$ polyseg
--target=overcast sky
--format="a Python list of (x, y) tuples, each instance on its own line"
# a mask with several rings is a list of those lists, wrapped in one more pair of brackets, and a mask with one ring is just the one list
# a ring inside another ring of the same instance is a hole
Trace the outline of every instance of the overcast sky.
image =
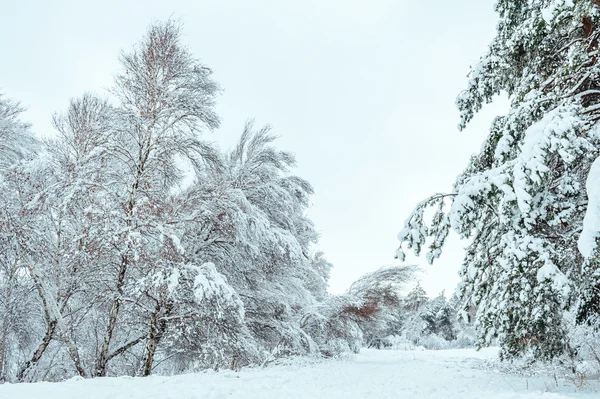
[[(25, 117), (38, 135), (52, 135), (51, 113), (66, 109), (69, 99), (88, 91), (104, 94), (119, 68), (118, 51), (128, 49), (142, 37), (149, 22), (175, 17), (184, 23), (184, 41), (196, 57), (215, 71), (215, 77), (225, 89), (217, 107), (223, 121), (221, 128), (208, 137), (228, 149), (237, 138), (247, 118), (255, 118), (258, 125), (269, 123), (281, 137), (277, 145), (296, 154), (299, 164), (297, 173), (311, 182), (316, 190), (310, 214), (322, 236), (319, 245), (335, 265), (331, 279), (331, 292), (343, 292), (358, 276), (394, 261), (397, 234), (415, 204), (433, 192), (449, 191), (455, 178), (468, 161), (470, 154), (478, 151), (494, 115), (506, 112), (506, 101), (500, 100), (485, 109), (465, 132), (457, 132), (458, 113), (454, 105), (455, 96), (465, 87), (469, 68), (485, 50), (495, 31), (494, 0), (370, 0), (307, 0), (301, 1), (269, 0), (54, 1), (0, 0), (0, 91), (28, 107)], [(446, 252), (434, 266), (427, 266), (424, 258), (409, 260), (423, 266), (422, 284), (430, 295), (455, 288), (464, 244), (452, 238)]]

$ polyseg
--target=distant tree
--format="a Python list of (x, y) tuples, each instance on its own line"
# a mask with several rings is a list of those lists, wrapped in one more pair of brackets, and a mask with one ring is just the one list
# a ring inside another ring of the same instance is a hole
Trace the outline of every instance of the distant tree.
[(406, 311), (413, 312), (418, 312), (429, 300), (426, 292), (418, 282), (417, 284), (406, 296), (403, 300), (403, 307)]
[(450, 303), (446, 299), (443, 291), (439, 296), (430, 301), (421, 312), (419, 316), (425, 323), (423, 332), (427, 334), (436, 334), (448, 341), (456, 340), (456, 312)]
[(392, 333), (399, 321), (399, 311), (402, 306), (401, 294), (406, 284), (411, 282), (414, 278), (417, 267), (410, 266), (399, 266), (383, 267), (372, 273), (366, 274), (353, 283), (349, 290), (350, 294), (359, 299), (361, 306), (350, 306), (347, 311), (352, 312), (358, 317), (357, 321), (364, 334), (365, 343), (369, 346), (379, 346), (382, 339)]

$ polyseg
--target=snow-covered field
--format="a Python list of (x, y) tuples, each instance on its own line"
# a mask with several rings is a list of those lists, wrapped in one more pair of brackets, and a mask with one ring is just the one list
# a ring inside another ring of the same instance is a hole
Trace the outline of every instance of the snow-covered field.
[(583, 389), (577, 389), (572, 381), (550, 377), (528, 377), (500, 372), (490, 360), (494, 359), (496, 350), (488, 349), (478, 352), (471, 350), (415, 351), (391, 351), (363, 350), (360, 354), (344, 360), (333, 360), (301, 364), (280, 365), (259, 369), (247, 369), (240, 372), (209, 372), (168, 377), (153, 376), (148, 378), (108, 378), (87, 380), (75, 379), (60, 383), (10, 384), (0, 385), (0, 399), (67, 399), (74, 398), (97, 399), (128, 399), (265, 398), (340, 398), (344, 399), (365, 398), (414, 398), (433, 399), (456, 398), (464, 399), (563, 398), (600, 398), (600, 386), (597, 381), (588, 382)]

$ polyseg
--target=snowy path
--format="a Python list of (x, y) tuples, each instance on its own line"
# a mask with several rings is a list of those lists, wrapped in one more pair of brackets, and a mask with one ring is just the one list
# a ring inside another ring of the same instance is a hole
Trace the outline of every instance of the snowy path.
[(145, 399), (258, 398), (263, 399), (278, 398), (376, 399), (397, 398), (441, 399), (447, 398), (468, 399), (594, 398), (600, 397), (598, 387), (589, 386), (584, 392), (578, 392), (569, 381), (556, 381), (552, 378), (529, 378), (482, 369), (483, 359), (493, 357), (493, 350), (478, 352), (470, 350), (424, 351), (386, 351), (365, 350), (360, 354), (348, 360), (331, 360), (308, 365), (275, 366), (263, 369), (216, 373), (210, 372), (170, 377), (128, 378), (110, 378), (90, 380), (72, 380), (61, 383), (45, 383), (12, 385), (8, 384), (0, 385), (0, 399), (69, 399), (74, 398), (97, 399)]

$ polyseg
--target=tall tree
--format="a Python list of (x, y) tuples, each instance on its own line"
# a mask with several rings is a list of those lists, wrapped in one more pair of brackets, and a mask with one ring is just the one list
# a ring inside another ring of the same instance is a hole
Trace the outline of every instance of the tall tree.
[(113, 93), (119, 102), (118, 127), (108, 146), (118, 167), (112, 189), (118, 199), (121, 225), (117, 232), (115, 247), (118, 263), (112, 279), (114, 296), (109, 306), (106, 330), (96, 362), (95, 375), (106, 376), (108, 362), (119, 349), (112, 346), (119, 319), (125, 285), (130, 277), (143, 276), (148, 270), (153, 245), (160, 241), (162, 223), (160, 217), (161, 209), (169, 206), (172, 190), (177, 188), (183, 176), (176, 160), (183, 158), (198, 164), (208, 148), (198, 135), (204, 130), (217, 128), (220, 120), (214, 112), (215, 98), (220, 88), (211, 78), (211, 70), (192, 57), (180, 42), (180, 27), (172, 21), (151, 25), (143, 41), (131, 51), (121, 55), (122, 73), (117, 76)]
[(29, 299), (27, 293), (30, 282), (23, 278), (24, 260), (19, 240), (16, 235), (19, 222), (19, 212), (25, 200), (20, 195), (17, 184), (19, 171), (35, 154), (37, 143), (27, 124), (20, 120), (20, 115), (23, 110), (18, 103), (10, 100), (0, 94), (0, 294), (0, 383), (7, 379), (6, 368), (10, 366), (9, 357), (11, 338), (27, 341), (31, 338), (27, 332), (26, 321), (19, 317), (25, 307), (32, 304)]
[[(460, 291), (465, 307), (475, 306), (480, 345), (487, 345), (498, 337), (504, 357), (519, 356), (531, 350), (537, 358), (551, 358), (568, 350), (563, 313), (577, 296), (576, 286), (581, 274), (582, 257), (576, 247), (586, 206), (585, 180), (592, 161), (597, 157), (600, 141), (595, 124), (600, 116), (600, 77), (598, 64), (599, 6), (598, 1), (546, 0), (529, 1), (499, 0), (495, 7), (500, 17), (496, 36), (485, 53), (471, 71), (467, 90), (459, 95), (457, 102), (461, 115), (460, 129), (464, 128), (477, 112), (497, 94), (507, 93), (511, 101), (511, 108), (507, 115), (495, 119), (479, 154), (473, 156), (465, 170), (458, 178), (451, 193), (434, 195), (422, 202), (409, 217), (399, 237), (401, 244), (397, 256), (404, 258), (404, 245), (419, 254), (429, 241), (427, 257), (431, 263), (439, 256), (450, 229), (470, 241), (461, 271)], [(435, 207), (433, 219), (427, 221), (425, 209)]]

